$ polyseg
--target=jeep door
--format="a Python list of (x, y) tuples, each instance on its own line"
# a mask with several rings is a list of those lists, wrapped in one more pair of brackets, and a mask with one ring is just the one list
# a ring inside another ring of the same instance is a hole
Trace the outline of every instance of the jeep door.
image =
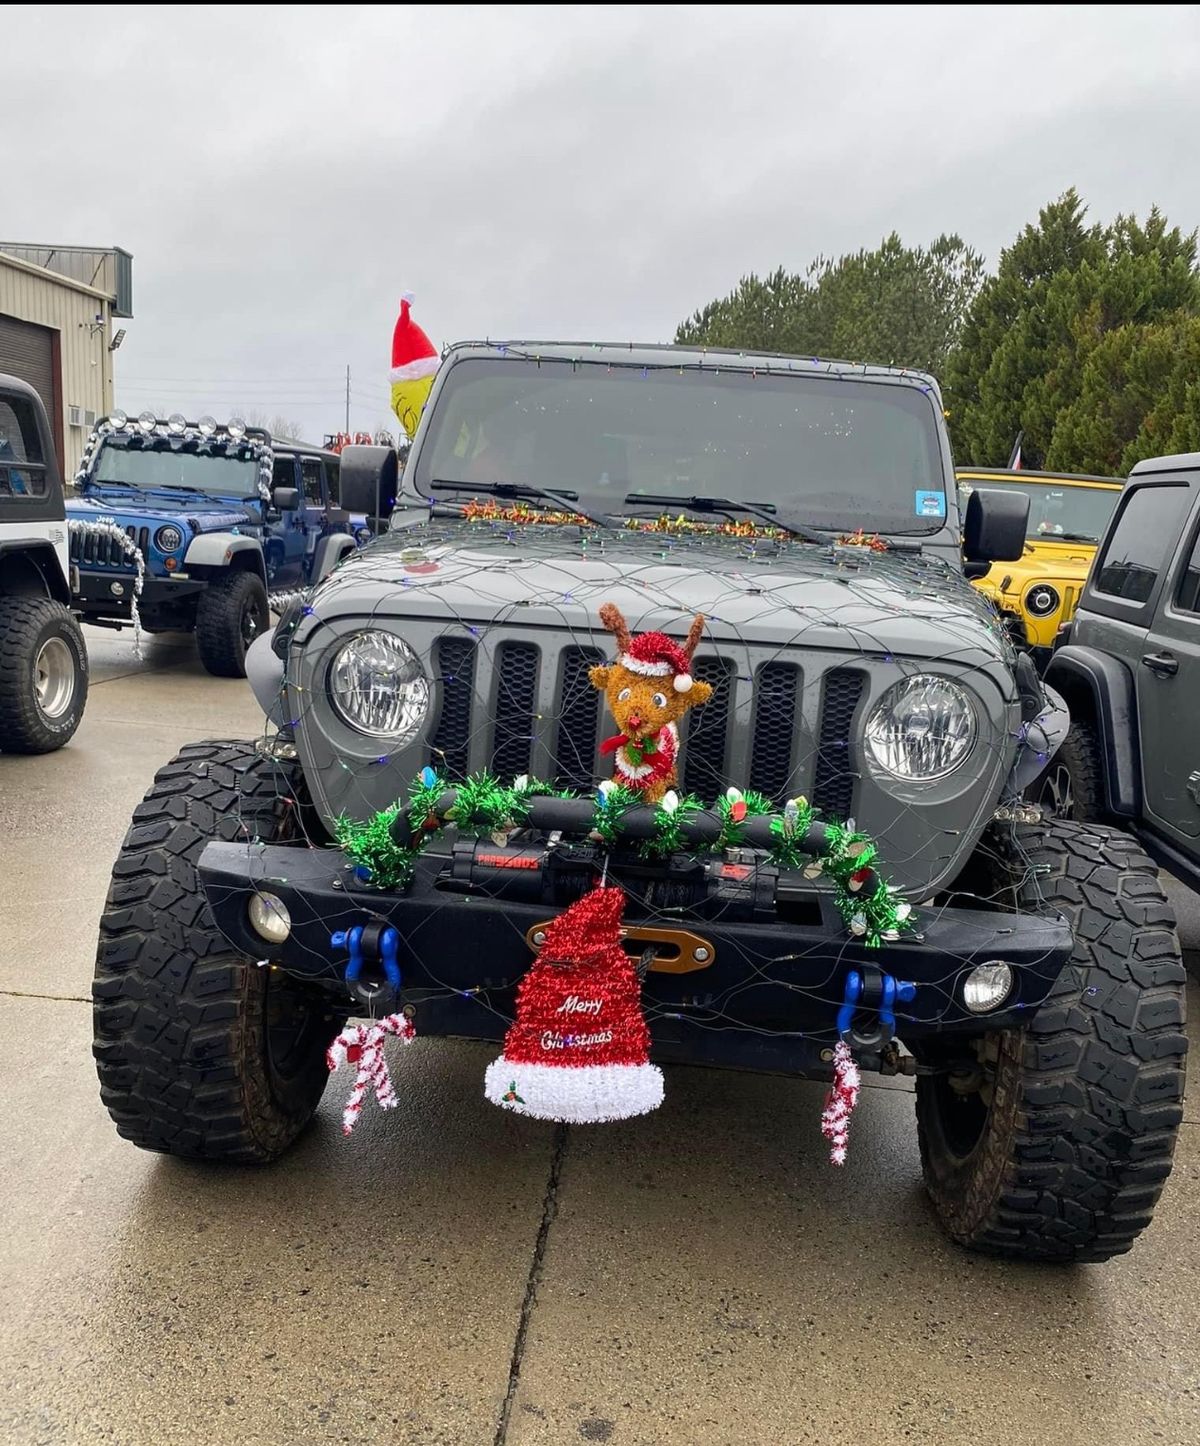
[(1200, 835), (1200, 735), (1194, 727), (1195, 700), (1200, 694), (1200, 539), (1196, 534), (1197, 501), (1200, 496), (1200, 473), (1180, 472), (1133, 473), (1091, 574), (1089, 607), (1111, 619), (1102, 646), (1126, 661), (1133, 679), (1137, 703), (1143, 818), (1152, 829), (1184, 845)]
[(1186, 474), (1189, 504), (1184, 527), (1146, 639), (1138, 670), (1138, 694), (1142, 733), (1144, 813), (1155, 828), (1183, 843), (1200, 837), (1200, 734), (1195, 725), (1196, 707), (1200, 694), (1200, 473)]
[[(276, 520), (269, 524), (269, 536), (264, 545), (270, 590), (280, 590), (298, 586), (302, 579), (302, 567), (305, 556), (304, 507), (302, 502), (297, 508), (280, 511)], [(300, 485), (295, 454), (276, 454), (272, 480), (273, 488), (284, 487), (298, 490)]]

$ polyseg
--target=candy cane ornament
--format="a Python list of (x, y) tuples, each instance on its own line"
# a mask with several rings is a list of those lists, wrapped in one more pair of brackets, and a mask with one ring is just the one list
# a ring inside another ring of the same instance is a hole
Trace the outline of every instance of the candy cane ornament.
[(849, 1121), (859, 1097), (861, 1081), (860, 1070), (845, 1039), (839, 1039), (834, 1050), (834, 1070), (832, 1086), (827, 1096), (821, 1122), (821, 1133), (831, 1144), (830, 1160), (833, 1165), (844, 1165), (847, 1156)]
[(344, 1063), (357, 1065), (357, 1074), (343, 1113), (343, 1133), (350, 1136), (369, 1091), (373, 1090), (380, 1109), (394, 1108), (398, 1103), (385, 1055), (385, 1044), (389, 1035), (398, 1038), (405, 1044), (411, 1043), (415, 1035), (414, 1025), (405, 1015), (396, 1013), (369, 1024), (350, 1025), (337, 1036), (326, 1051), (326, 1061), (331, 1073)]

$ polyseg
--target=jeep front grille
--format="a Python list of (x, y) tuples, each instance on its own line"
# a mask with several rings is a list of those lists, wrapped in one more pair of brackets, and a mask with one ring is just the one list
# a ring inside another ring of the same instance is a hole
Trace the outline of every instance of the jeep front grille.
[[(434, 679), (441, 700), (430, 742), (430, 762), (453, 781), (485, 768), (505, 780), (529, 772), (562, 786), (584, 789), (610, 772), (610, 760), (598, 756), (599, 739), (613, 726), (587, 676), (588, 668), (610, 656), (604, 648), (574, 644), (561, 648), (507, 639), (493, 649), (452, 633), (438, 638), (433, 651)], [(713, 685), (713, 697), (684, 721), (682, 788), (709, 801), (732, 782), (746, 784), (778, 802), (805, 792), (830, 816), (847, 818), (855, 806), (853, 730), (866, 674), (842, 667), (809, 681), (796, 663), (772, 658), (741, 674), (734, 659), (710, 654), (696, 659), (695, 676)], [(819, 689), (820, 710), (805, 701)]]
[(850, 815), (853, 804), (853, 729), (854, 717), (864, 686), (863, 673), (847, 669), (833, 669), (824, 678), (821, 722), (812, 798), (814, 805), (827, 815), (844, 818)]
[[(132, 573), (135, 569), (133, 559), (127, 555), (116, 538), (111, 535), (91, 532), (80, 533), (76, 531), (71, 533), (69, 541), (69, 558), (76, 565), (112, 568)], [(129, 526), (124, 529), (128, 537), (141, 550), (144, 559), (148, 552), (150, 536), (148, 527)]]

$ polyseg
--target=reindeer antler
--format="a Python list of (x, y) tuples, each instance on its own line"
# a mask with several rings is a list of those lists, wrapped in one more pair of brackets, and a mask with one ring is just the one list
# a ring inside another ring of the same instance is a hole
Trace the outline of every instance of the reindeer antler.
[(599, 617), (605, 628), (615, 634), (619, 650), (622, 654), (627, 653), (631, 644), (631, 637), (627, 623), (619, 609), (615, 604), (610, 602), (602, 605), (599, 610)]
[(704, 614), (696, 614), (684, 645), (684, 650), (690, 659), (694, 654), (702, 635), (706, 620)]

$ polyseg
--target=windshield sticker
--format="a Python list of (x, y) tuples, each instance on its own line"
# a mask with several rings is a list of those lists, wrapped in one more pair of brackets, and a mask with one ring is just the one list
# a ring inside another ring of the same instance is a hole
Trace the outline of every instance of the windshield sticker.
[(919, 517), (944, 517), (946, 513), (945, 495), (941, 490), (916, 490), (915, 495), (915, 514)]

